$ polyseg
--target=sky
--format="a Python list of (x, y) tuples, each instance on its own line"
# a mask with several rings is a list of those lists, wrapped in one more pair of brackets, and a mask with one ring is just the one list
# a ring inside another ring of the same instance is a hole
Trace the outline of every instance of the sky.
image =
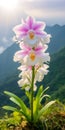
[[(65, 0), (5, 0), (0, 0), (0, 53), (1, 53), (8, 47), (13, 43), (12, 40), (12, 38), (14, 34), (12, 31), (12, 28), (18, 24), (22, 23), (21, 22), (21, 19), (24, 18), (24, 20), (27, 16), (31, 16), (35, 17), (36, 20), (40, 20), (46, 22), (47, 25), (51, 26), (55, 24), (64, 25), (65, 25)], [(12, 1), (12, 3), (10, 3), (11, 1)], [(13, 1), (15, 1), (14, 2), (13, 4)]]

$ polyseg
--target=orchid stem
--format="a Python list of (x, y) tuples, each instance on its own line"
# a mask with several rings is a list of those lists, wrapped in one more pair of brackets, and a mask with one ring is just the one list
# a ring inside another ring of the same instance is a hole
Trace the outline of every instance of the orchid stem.
[(34, 66), (32, 66), (32, 76), (31, 89), (31, 122), (33, 122), (33, 103), (34, 91), (33, 92), (34, 86)]

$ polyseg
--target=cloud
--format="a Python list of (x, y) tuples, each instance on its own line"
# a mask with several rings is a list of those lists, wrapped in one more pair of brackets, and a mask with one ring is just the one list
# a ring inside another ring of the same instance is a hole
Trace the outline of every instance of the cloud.
[(53, 1), (51, 0), (38, 0), (34, 2), (32, 0), (32, 3), (27, 3), (26, 9), (25, 12), (26, 15), (30, 15), (36, 17), (38, 19), (43, 19), (49, 24), (47, 25), (51, 24), (49, 25), (54, 24), (58, 24), (62, 25), (65, 24), (65, 1), (63, 0), (56, 0), (58, 1), (54, 0)]
[(13, 40), (12, 42), (12, 37), (8, 37), (10, 36), (6, 37), (2, 37), (2, 42), (1, 46), (2, 44), (5, 48), (12, 45), (13, 43), (12, 44)]
[(3, 37), (2, 40), (3, 43), (7, 43), (8, 41), (6, 37)]
[(4, 52), (3, 51), (6, 49), (2, 46), (0, 46), (0, 54)]
[[(15, 11), (10, 15), (11, 14), (7, 15), (5, 11), (5, 13), (1, 11), (0, 12), (0, 23), (1, 27), (3, 23), (5, 25), (9, 28), (9, 26), (12, 26), (17, 24), (20, 23), (21, 19), (22, 18), (26, 18), (28, 14), (29, 15), (33, 16), (40, 20), (41, 19), (43, 19), (49, 24), (47, 25), (51, 24), (49, 25), (54, 24), (65, 24), (65, 0), (19, 0), (18, 6), (16, 11)], [(12, 30), (11, 28), (10, 32)], [(7, 30), (6, 31), (7, 33)]]
[(4, 36), (3, 38), (3, 35), (0, 39), (0, 54), (6, 49), (13, 44), (12, 37), (10, 37), (6, 36), (8, 37)]
[(33, 1), (29, 0), (32, 2), (30, 2), (27, 0), (26, 1), (25, 3), (25, 0), (24, 1), (25, 4), (23, 5), (26, 6), (30, 9), (33, 8), (31, 9), (36, 9), (34, 8), (39, 9), (50, 9), (50, 7), (52, 11), (54, 9), (57, 10), (63, 9), (62, 10), (64, 9), (65, 11), (65, 0), (35, 0), (37, 1), (31, 0)]
[(59, 17), (57, 18), (61, 17), (60, 18), (65, 16), (65, 13), (64, 15), (63, 11), (59, 11), (55, 10), (51, 11), (51, 9), (39, 9), (41, 10), (37, 9), (35, 9), (29, 10), (29, 8), (26, 12), (27, 15), (31, 15), (35, 17), (39, 18), (43, 17), (41, 18), (49, 18), (47, 17), (51, 18), (49, 17), (54, 18), (52, 17), (56, 18)]

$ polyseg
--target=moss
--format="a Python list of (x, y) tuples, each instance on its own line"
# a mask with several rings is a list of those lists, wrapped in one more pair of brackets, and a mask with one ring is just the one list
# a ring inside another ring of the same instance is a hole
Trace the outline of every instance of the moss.
[(23, 117), (25, 116), (20, 115), (19, 113), (15, 112), (9, 115), (9, 117), (6, 113), (5, 116), (1, 119), (0, 120), (0, 130), (65, 130), (65, 105), (58, 101), (53, 105), (41, 116), (40, 120), (36, 123), (32, 124), (26, 121), (27, 120)]

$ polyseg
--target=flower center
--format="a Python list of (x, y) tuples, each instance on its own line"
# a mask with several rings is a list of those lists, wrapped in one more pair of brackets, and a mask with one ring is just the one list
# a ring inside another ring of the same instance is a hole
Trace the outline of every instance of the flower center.
[(30, 31), (29, 34), (29, 36), (31, 40), (34, 39), (34, 35), (35, 36), (34, 32)]
[(30, 53), (30, 58), (33, 62), (35, 60), (35, 56), (36, 57), (34, 52)]

